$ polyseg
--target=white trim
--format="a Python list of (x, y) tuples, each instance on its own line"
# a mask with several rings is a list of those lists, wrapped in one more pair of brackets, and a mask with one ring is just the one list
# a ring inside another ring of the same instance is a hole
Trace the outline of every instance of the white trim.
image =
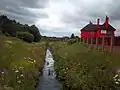
[(108, 32), (105, 30), (101, 30), (102, 35), (103, 34), (106, 34)]

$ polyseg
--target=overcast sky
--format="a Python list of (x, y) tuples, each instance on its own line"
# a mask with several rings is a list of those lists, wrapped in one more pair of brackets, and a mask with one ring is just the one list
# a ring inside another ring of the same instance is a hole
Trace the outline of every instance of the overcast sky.
[(110, 24), (111, 24), (117, 29), (116, 34), (116, 35), (120, 35), (120, 25), (119, 27), (120, 21), (120, 14), (119, 10), (120, 6), (120, 0), (0, 0), (0, 14), (4, 14), (8, 16), (9, 18), (14, 19), (24, 24), (26, 24), (25, 23), (30, 25), (33, 24), (37, 25), (42, 35), (51, 36), (69, 36), (72, 34), (70, 33), (75, 33), (75, 35), (79, 35), (80, 33), (80, 29), (82, 28), (91, 21), (94, 23), (96, 23), (96, 19), (99, 17), (101, 19), (101, 23), (103, 23), (105, 19), (105, 17), (107, 14), (110, 18)]

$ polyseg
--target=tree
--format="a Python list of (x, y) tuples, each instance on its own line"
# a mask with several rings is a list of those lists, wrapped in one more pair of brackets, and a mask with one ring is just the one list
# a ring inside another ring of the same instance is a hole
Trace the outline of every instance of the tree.
[(20, 39), (22, 39), (27, 42), (32, 43), (34, 39), (34, 38), (33, 34), (32, 34), (28, 32), (17, 32), (17, 37)]
[(34, 35), (34, 42), (36, 42), (40, 41), (41, 37), (39, 30), (35, 25), (32, 25), (30, 28), (29, 32)]
[(12, 36), (16, 36), (16, 31), (15, 24), (16, 23), (12, 22), (12, 20), (5, 20), (3, 23), (2, 27), (1, 25), (3, 34)]
[(74, 38), (75, 37), (73, 32), (71, 35), (71, 38)]
[(3, 34), (9, 36), (7, 35), (12, 36), (16, 36), (16, 33), (19, 32), (27, 32), (33, 35), (34, 36), (34, 40), (32, 41), (36, 42), (40, 41), (41, 37), (41, 35), (38, 28), (34, 25), (30, 26), (28, 24), (22, 25), (24, 24), (21, 24), (15, 20), (10, 20), (7, 16), (3, 15), (1, 15), (0, 18), (0, 30), (2, 33)]

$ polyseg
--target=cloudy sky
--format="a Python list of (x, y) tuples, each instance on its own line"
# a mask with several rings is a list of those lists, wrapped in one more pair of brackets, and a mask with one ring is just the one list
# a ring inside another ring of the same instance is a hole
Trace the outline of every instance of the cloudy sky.
[(79, 35), (80, 34), (79, 30), (91, 21), (94, 23), (96, 23), (96, 19), (99, 17), (101, 19), (101, 23), (103, 23), (105, 19), (105, 17), (107, 14), (110, 18), (110, 23), (117, 29), (116, 34), (116, 35), (120, 35), (120, 25), (119, 27), (120, 19), (120, 14), (119, 10), (120, 6), (120, 0), (0, 0), (0, 14), (4, 14), (8, 16), (9, 18), (14, 19), (24, 24), (26, 23), (30, 25), (35, 24), (39, 29), (42, 35), (51, 36), (69, 36), (72, 34), (70, 33), (75, 33), (75, 35)]

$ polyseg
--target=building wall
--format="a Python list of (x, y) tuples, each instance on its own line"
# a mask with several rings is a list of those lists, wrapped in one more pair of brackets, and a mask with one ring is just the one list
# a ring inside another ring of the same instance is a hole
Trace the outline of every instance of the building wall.
[[(102, 33), (101, 34), (101, 30), (98, 30), (96, 34), (96, 37), (107, 36), (109, 35)], [(115, 36), (114, 31), (111, 31), (112, 36)]]
[[(81, 38), (86, 38), (86, 37), (90, 38), (90, 37), (94, 38), (104, 36), (108, 36), (105, 34), (101, 33), (101, 30), (96, 31), (98, 32), (91, 32), (85, 31), (81, 31)], [(116, 36), (115, 35), (114, 31), (111, 31), (112, 36)]]
[(96, 37), (96, 33), (98, 32), (91, 32), (85, 31), (81, 31), (81, 38), (92, 37)]

